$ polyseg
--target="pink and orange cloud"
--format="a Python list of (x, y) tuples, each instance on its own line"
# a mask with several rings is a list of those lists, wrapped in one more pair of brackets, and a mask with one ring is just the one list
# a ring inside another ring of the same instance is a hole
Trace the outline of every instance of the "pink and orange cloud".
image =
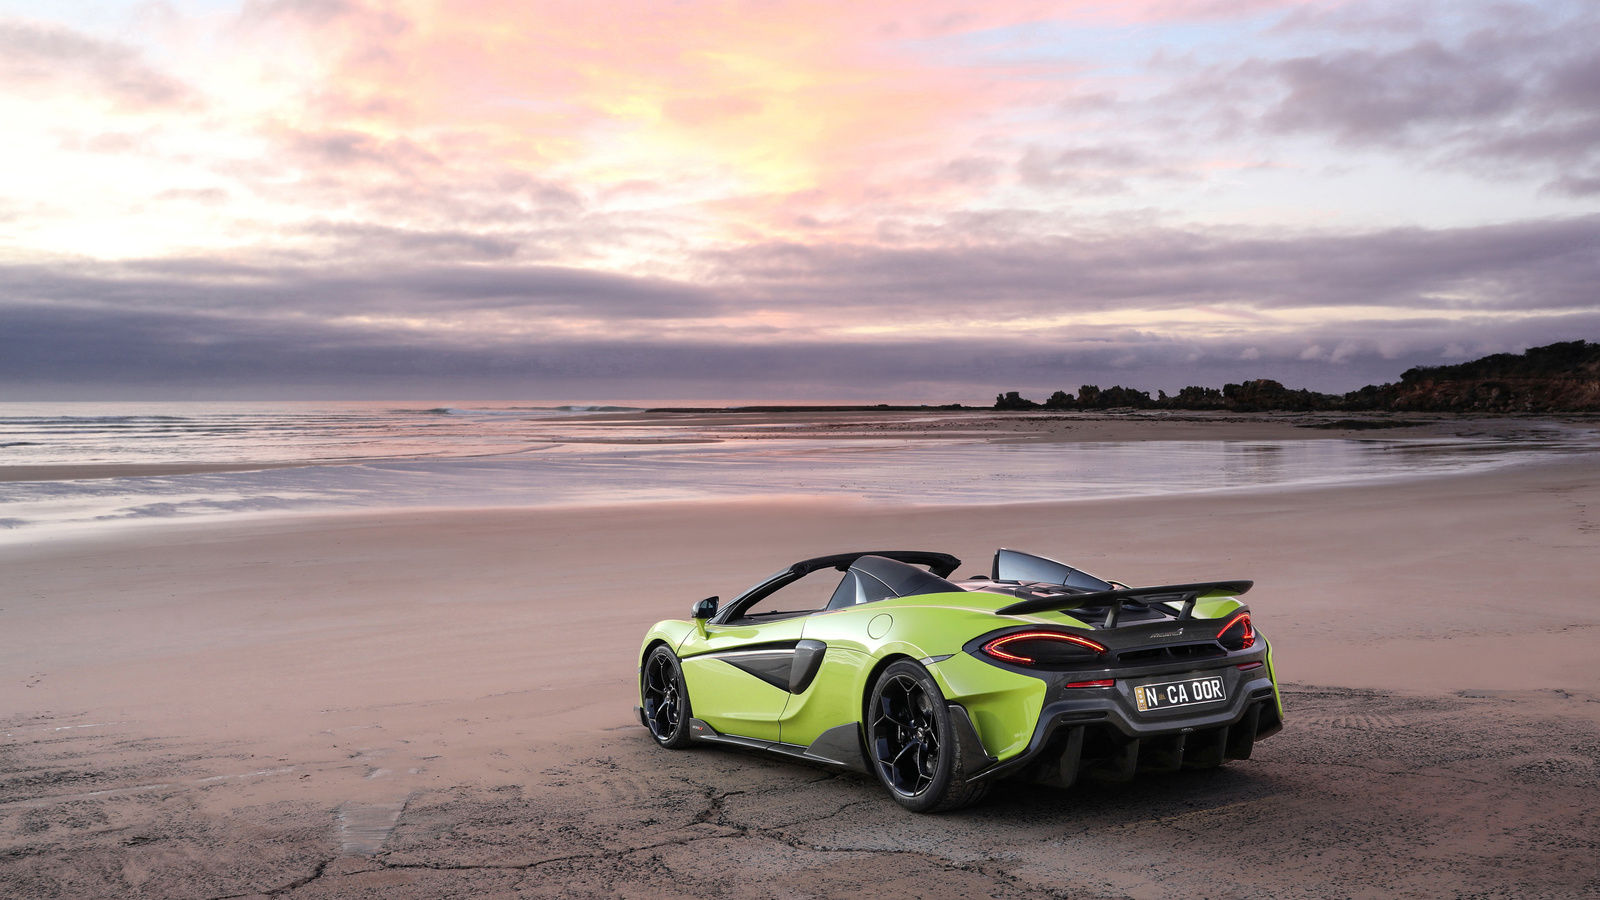
[[(1410, 347), (1485, 346), (1498, 325), (1538, 343), (1568, 337), (1600, 189), (1600, 70), (1592, 65), (1600, 15), (1581, 0), (1467, 0), (1442, 17), (1431, 0), (1025, 0), (847, 3), (842, 0), (253, 0), (128, 4), (93, 19), (27, 0), (0, 0), (0, 172), (0, 310), (45, 325), (53, 315), (102, 313), (155, 340), (168, 330), (127, 316), (171, 316), (201, 333), (325, 333), (326, 345), (452, 340), (461, 352), (531, 340), (720, 347), (937, 343), (953, 332), (1000, 341), (1024, 334), (1041, 347), (1126, 346), (1106, 359), (1137, 358), (1159, 346), (1169, 359), (1277, 359), (1290, 366), (1349, 366), (1366, 346), (1384, 365)], [(1555, 254), (1539, 243), (1554, 234), (1579, 249)]]

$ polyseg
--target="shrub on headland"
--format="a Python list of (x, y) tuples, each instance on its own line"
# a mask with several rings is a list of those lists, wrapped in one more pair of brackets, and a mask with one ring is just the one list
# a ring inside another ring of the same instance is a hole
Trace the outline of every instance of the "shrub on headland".
[[(1240, 411), (1326, 411), (1563, 412), (1600, 411), (1600, 345), (1580, 340), (1528, 349), (1524, 354), (1496, 354), (1457, 365), (1413, 368), (1402, 374), (1400, 382), (1362, 388), (1342, 396), (1289, 388), (1271, 379), (1257, 379), (1217, 389), (1190, 385), (1171, 397), (1161, 390), (1153, 400), (1148, 392), (1117, 386), (1102, 390), (1096, 385), (1082, 385), (1076, 397), (1058, 389), (1041, 407), (1055, 411), (1123, 408)], [(1012, 391), (997, 396), (995, 409), (1012, 410), (1040, 409), (1041, 405)]]

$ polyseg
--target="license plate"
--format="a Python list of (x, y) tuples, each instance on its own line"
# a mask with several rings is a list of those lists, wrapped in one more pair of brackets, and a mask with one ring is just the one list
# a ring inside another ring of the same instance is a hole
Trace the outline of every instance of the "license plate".
[(1133, 690), (1137, 707), (1140, 712), (1146, 712), (1201, 704), (1225, 700), (1225, 692), (1221, 676), (1209, 676), (1182, 680), (1135, 686)]

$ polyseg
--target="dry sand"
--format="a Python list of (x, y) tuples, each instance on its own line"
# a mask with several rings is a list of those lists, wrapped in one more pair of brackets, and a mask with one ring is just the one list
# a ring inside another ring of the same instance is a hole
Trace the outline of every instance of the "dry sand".
[[(0, 897), (809, 897), (813, 896), (1159, 898), (1570, 897), (1600, 895), (1600, 467), (1581, 460), (1399, 484), (1030, 506), (878, 509), (848, 502), (714, 503), (564, 510), (445, 511), (169, 525), (1, 547), (0, 655)], [(710, 594), (731, 595), (793, 559), (851, 548), (890, 546), (949, 550), (980, 572), (997, 545), (1031, 549), (1133, 584), (1253, 577), (1252, 605), (1286, 679), (1287, 729), (1230, 767), (1058, 791), (1016, 786), (975, 809), (938, 817), (906, 814), (866, 779), (723, 750), (658, 751), (630, 716), (638, 640), (648, 625)]]

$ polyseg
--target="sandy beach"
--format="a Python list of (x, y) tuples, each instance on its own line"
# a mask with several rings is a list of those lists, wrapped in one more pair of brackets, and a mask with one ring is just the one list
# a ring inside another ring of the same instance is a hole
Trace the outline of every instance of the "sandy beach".
[(0, 900), (1600, 900), (1600, 0), (1029, 0), (837, 3), (814, 0), (0, 0), (0, 733)]
[[(885, 508), (844, 499), (675, 503), (565, 509), (425, 510), (163, 524), (0, 545), (6, 579), (0, 615), (0, 894), (9, 897), (801, 897), (854, 895), (1115, 898), (1575, 897), (1600, 893), (1600, 569), (1600, 467), (1583, 457), (1476, 474), (1369, 485), (1025, 505)], [(793, 559), (880, 544), (952, 552), (981, 572), (995, 546), (1026, 548), (1132, 584), (1250, 577), (1257, 624), (1273, 642), (1286, 692), (1287, 728), (1229, 767), (1063, 791), (1014, 786), (974, 809), (937, 817), (906, 814), (866, 779), (718, 749), (660, 751), (631, 717), (638, 640), (648, 625), (714, 593), (728, 598)], [(1208, 435), (1278, 433), (1292, 424), (1199, 423)]]

